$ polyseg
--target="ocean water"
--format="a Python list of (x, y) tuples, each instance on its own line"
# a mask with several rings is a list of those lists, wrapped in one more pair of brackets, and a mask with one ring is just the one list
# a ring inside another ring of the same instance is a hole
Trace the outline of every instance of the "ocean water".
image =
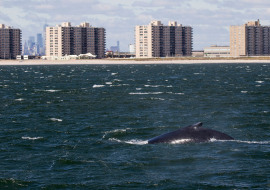
[[(212, 64), (176, 65), (164, 64), (162, 65), (102, 65), (0, 66), (0, 189), (192, 189), (270, 189), (270, 64)], [(236, 139), (232, 141), (214, 141), (203, 143), (184, 142), (148, 145), (147, 140), (164, 133), (178, 129), (197, 122), (204, 122), (202, 126), (224, 132)]]

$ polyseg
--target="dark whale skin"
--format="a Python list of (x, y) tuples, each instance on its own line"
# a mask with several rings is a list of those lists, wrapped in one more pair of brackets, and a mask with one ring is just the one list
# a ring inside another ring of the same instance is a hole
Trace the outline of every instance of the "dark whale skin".
[(194, 124), (177, 130), (172, 132), (167, 133), (153, 138), (149, 140), (148, 139), (148, 144), (167, 143), (169, 143), (173, 141), (185, 139), (189, 139), (192, 142), (198, 143), (203, 142), (207, 142), (211, 140), (211, 139), (222, 140), (234, 140), (234, 138), (224, 133), (215, 130), (204, 128), (202, 127), (202, 123), (200, 122), (195, 124)]

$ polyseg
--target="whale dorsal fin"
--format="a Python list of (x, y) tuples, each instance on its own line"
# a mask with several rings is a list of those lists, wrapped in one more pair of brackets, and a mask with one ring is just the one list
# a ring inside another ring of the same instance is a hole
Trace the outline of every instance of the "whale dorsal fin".
[(201, 127), (202, 127), (203, 123), (202, 122), (198, 122), (198, 123), (192, 125), (191, 127), (195, 129), (195, 130)]
[(201, 122), (199, 122), (193, 125), (195, 127), (202, 127), (203, 123)]

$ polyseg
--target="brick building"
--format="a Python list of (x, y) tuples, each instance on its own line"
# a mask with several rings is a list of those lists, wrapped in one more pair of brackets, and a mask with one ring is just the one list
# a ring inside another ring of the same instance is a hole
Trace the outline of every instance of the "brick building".
[(159, 21), (152, 21), (149, 25), (139, 26), (135, 26), (135, 43), (136, 57), (139, 58), (163, 57), (169, 57), (192, 56), (192, 40), (193, 38), (192, 27), (187, 26), (183, 26), (174, 21), (175, 22), (169, 22), (169, 26), (165, 26)]
[(16, 59), (17, 55), (21, 55), (22, 46), (21, 45), (21, 31), (20, 29), (16, 29), (9, 27), (5, 26), (4, 24), (0, 24), (0, 59)]
[(46, 56), (51, 56), (60, 57), (66, 55), (78, 55), (83, 54), (90, 53), (97, 56), (97, 58), (103, 58), (105, 55), (105, 47), (106, 43), (105, 30), (104, 28), (99, 28), (90, 26), (89, 23), (82, 23), (78, 26), (74, 27), (68, 22), (64, 22), (61, 26), (59, 25), (55, 27), (46, 27)]

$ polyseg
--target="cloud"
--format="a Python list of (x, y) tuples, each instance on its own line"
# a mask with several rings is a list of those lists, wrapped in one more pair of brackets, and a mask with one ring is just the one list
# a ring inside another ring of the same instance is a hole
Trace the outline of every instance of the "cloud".
[(19, 26), (23, 31), (24, 38), (42, 32), (42, 26), (46, 21), (51, 26), (67, 21), (71, 21), (73, 25), (77, 25), (81, 22), (87, 21), (94, 26), (105, 27), (107, 34), (107, 43), (108, 47), (115, 44), (118, 39), (121, 43), (125, 47), (134, 40), (134, 29), (135, 25), (148, 25), (152, 19), (161, 20), (163, 24), (167, 24), (169, 20), (174, 20), (184, 25), (189, 25), (193, 27), (194, 31), (194, 49), (203, 49), (203, 47), (215, 44), (219, 45), (229, 41), (229, 25), (241, 25), (250, 20), (255, 20), (260, 19), (262, 23), (270, 24), (269, 14), (270, 1), (268, 0), (181, 0), (121, 0), (110, 1), (105, 0), (26, 0), (0, 0), (0, 21), (8, 25)]
[(6, 22), (10, 22), (11, 20), (11, 18), (7, 15), (3, 13), (0, 11), (0, 22), (4, 24)]

